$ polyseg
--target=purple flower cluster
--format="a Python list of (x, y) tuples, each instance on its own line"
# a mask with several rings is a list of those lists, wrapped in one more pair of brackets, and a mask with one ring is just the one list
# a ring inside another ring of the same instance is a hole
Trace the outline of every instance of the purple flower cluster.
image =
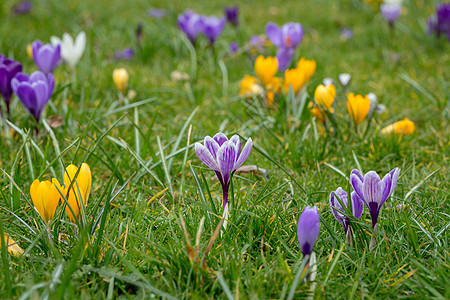
[(278, 61), (278, 68), (281, 72), (287, 69), (292, 60), (296, 49), (301, 42), (303, 38), (304, 32), (302, 25), (299, 23), (290, 23), (284, 24), (281, 28), (276, 24), (270, 21), (265, 28), (266, 34), (271, 42), (278, 47), (277, 57)]
[(428, 20), (428, 35), (435, 33), (438, 38), (442, 35), (446, 35), (448, 41), (450, 41), (450, 3), (442, 3), (436, 6), (436, 16), (430, 16)]
[(212, 45), (222, 32), (225, 26), (226, 20), (224, 17), (220, 18), (216, 16), (210, 16), (200, 15), (195, 12), (191, 10), (187, 10), (181, 15), (179, 15), (177, 20), (178, 26), (186, 35), (193, 44), (194, 44), (199, 34), (203, 34), (209, 41)]

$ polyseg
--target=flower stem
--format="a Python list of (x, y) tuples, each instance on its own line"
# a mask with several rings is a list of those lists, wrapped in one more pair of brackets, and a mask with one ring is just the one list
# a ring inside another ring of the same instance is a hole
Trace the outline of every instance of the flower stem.
[(225, 209), (226, 204), (227, 206), (228, 200), (228, 195), (229, 185), (224, 185), (223, 188), (223, 209)]

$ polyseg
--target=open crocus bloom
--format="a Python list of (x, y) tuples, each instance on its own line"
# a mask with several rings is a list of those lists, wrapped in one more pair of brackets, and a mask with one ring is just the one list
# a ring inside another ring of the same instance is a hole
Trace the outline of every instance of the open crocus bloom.
[(290, 48), (294, 49), (301, 43), (304, 33), (302, 25), (299, 23), (288, 23), (284, 24), (281, 28), (276, 24), (270, 21), (265, 28), (266, 33), (268, 37), (273, 44), (279, 48)]
[(32, 52), (33, 58), (35, 63), (38, 67), (43, 73), (48, 74), (52, 72), (57, 66), (61, 57), (60, 50), (61, 52), (60, 45), (53, 46), (50, 44), (45, 44), (44, 46), (40, 40), (37, 40), (32, 43)]
[(392, 133), (396, 135), (409, 135), (415, 132), (415, 123), (407, 118), (406, 118), (402, 120), (394, 123), (387, 126), (381, 130), (381, 134), (392, 134)]
[(257, 75), (263, 85), (265, 86), (271, 82), (275, 75), (277, 71), (278, 65), (278, 61), (276, 58), (272, 57), (266, 57), (266, 59), (263, 55), (259, 55), (255, 61), (254, 67), (256, 75)]
[(86, 35), (84, 30), (77, 35), (75, 42), (71, 36), (67, 33), (63, 34), (62, 40), (55, 36), (51, 36), (51, 41), (54, 46), (60, 45), (61, 49), (61, 56), (69, 65), (73, 69), (81, 57), (85, 49), (86, 41)]
[(364, 176), (356, 169), (352, 170), (350, 178), (350, 182), (356, 193), (363, 201), (369, 210), (372, 220), (372, 226), (375, 228), (380, 210), (382, 206), (387, 199), (393, 192), (396, 186), (399, 173), (399, 169), (395, 168), (387, 174), (381, 179), (375, 171), (369, 171)]
[(297, 228), (297, 233), (298, 241), (300, 245), (302, 252), (304, 256), (312, 254), (312, 249), (317, 239), (319, 234), (320, 228), (319, 214), (316, 206), (312, 207), (306, 206), (302, 212), (299, 218)]
[[(340, 212), (344, 210), (340, 203), (336, 198), (336, 196), (339, 198), (344, 206), (348, 207), (348, 195), (346, 191), (345, 191), (340, 187), (334, 192), (330, 193), (329, 200), (329, 205), (335, 218), (341, 223), (344, 227), (346, 233), (350, 224), (349, 219)], [(354, 192), (351, 192), (352, 214), (356, 219), (360, 219), (364, 208), (364, 204), (361, 198)]]
[(223, 206), (225, 207), (228, 201), (228, 191), (231, 178), (236, 170), (246, 161), (252, 149), (253, 143), (251, 138), (248, 139), (241, 152), (241, 142), (239, 136), (235, 135), (228, 140), (227, 136), (222, 133), (218, 133), (212, 138), (207, 135), (204, 139), (204, 146), (200, 143), (195, 143), (195, 151), (198, 157), (201, 161), (215, 172), (222, 186), (223, 192)]
[(12, 79), (11, 84), (13, 90), (27, 110), (33, 115), (37, 122), (39, 122), (40, 116), (47, 102), (51, 98), (54, 86), (54, 78), (51, 73), (46, 76), (45, 74), (39, 71), (37, 71), (28, 76), (27, 74), (19, 73)]
[(183, 14), (178, 16), (177, 20), (178, 26), (186, 35), (192, 43), (194, 43), (198, 35), (203, 31), (204, 23), (204, 16), (202, 16), (191, 10), (186, 10)]

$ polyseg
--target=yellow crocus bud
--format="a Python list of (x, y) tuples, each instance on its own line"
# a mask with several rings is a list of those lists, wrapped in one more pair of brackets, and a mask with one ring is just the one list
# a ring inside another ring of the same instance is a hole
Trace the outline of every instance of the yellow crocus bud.
[(325, 117), (323, 111), (317, 107), (313, 107), (310, 111), (312, 115), (314, 115), (318, 121), (319, 120), (321, 123), (325, 123)]
[(396, 135), (409, 135), (415, 132), (415, 123), (407, 118), (403, 119), (404, 120), (399, 121), (387, 126), (381, 130), (381, 133), (384, 134), (394, 133)]
[(315, 72), (316, 68), (316, 61), (314, 60), (308, 60), (302, 57), (298, 62), (297, 65), (297, 69), (299, 69), (303, 72), (304, 76), (304, 81), (305, 83), (309, 82), (309, 81)]
[(261, 55), (259, 55), (256, 60), (254, 66), (255, 72), (258, 77), (263, 85), (265, 86), (272, 80), (276, 73), (278, 68), (278, 62), (277, 58), (273, 57), (265, 57)]
[[(75, 177), (78, 170), (76, 166), (72, 164), (67, 167), (64, 176), (64, 184), (65, 186), (68, 204), (66, 207), (66, 212), (68, 215), (71, 222), (76, 223), (76, 220), (79, 219), (81, 206), (86, 204), (88, 200), (92, 182), (91, 171), (89, 165), (85, 163), (83, 163), (78, 174), (76, 178)], [(67, 195), (67, 189), (71, 186), (69, 193)], [(75, 182), (71, 183), (75, 180)]]
[(321, 84), (321, 85), (317, 86), (317, 87), (314, 94), (314, 100), (315, 102), (321, 109), (329, 111), (330, 113), (334, 113), (334, 109), (332, 107), (336, 94), (335, 86), (332, 84), (325, 86)]
[(113, 80), (119, 91), (123, 93), (126, 89), (128, 84), (129, 76), (129, 75), (126, 69), (122, 68), (118, 68), (113, 71)]
[(306, 83), (305, 78), (305, 74), (302, 70), (298, 69), (289, 69), (284, 72), (283, 88), (286, 93), (288, 93), (290, 85), (291, 86), (292, 86), (295, 96), (297, 94), (304, 85)]
[(277, 93), (281, 91), (281, 78), (277, 77), (273, 77), (265, 86), (267, 90)]
[(38, 179), (34, 180), (30, 188), (30, 194), (34, 205), (37, 210), (46, 223), (50, 222), (52, 220), (61, 197), (60, 190), (62, 194), (64, 191), (59, 183), (57, 179), (53, 178), (52, 181), (47, 180), (40, 182)]
[(33, 59), (32, 46), (31, 44), (28, 44), (26, 48), (27, 56), (31, 59)]
[(358, 125), (363, 122), (369, 111), (370, 107), (370, 100), (367, 95), (364, 97), (361, 95), (355, 95), (351, 92), (347, 97), (347, 107), (349, 111), (350, 115), (356, 124)]
[(247, 97), (251, 97), (255, 95), (255, 96), (263, 94), (263, 89), (258, 83), (258, 82), (257, 78), (253, 77), (254, 76), (245, 75), (243, 79), (240, 82), (240, 90), (239, 95)]
[[(15, 256), (19, 256), (24, 253), (24, 250), (11, 238), (9, 234), (5, 232), (4, 234), (4, 238), (5, 244), (7, 247), (7, 251), (11, 254)], [(1, 242), (0, 244), (0, 250), (1, 248)]]

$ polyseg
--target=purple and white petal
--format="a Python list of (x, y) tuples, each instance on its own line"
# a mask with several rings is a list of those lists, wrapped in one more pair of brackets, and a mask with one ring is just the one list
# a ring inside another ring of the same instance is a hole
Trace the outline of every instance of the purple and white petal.
[(396, 187), (399, 174), (399, 168), (397, 167), (390, 171), (391, 178), (392, 180), (390, 190), (390, 194), (392, 194)]
[(230, 141), (225, 141), (219, 149), (217, 155), (217, 162), (225, 184), (229, 182), (231, 173), (234, 171), (233, 168), (235, 164), (236, 158), (235, 144)]
[(363, 198), (367, 204), (368, 203), (370, 207), (370, 202), (375, 202), (379, 206), (381, 202), (382, 198), (382, 192), (383, 192), (382, 188), (381, 181), (378, 175), (375, 171), (370, 171), (365, 174), (363, 184)]
[(210, 152), (213, 158), (216, 160), (217, 156), (217, 152), (219, 148), (219, 144), (212, 138), (210, 136), (206, 136), (204, 140), (204, 145)]
[(353, 215), (356, 219), (360, 219), (360, 218), (362, 215), (364, 208), (364, 203), (362, 199), (355, 193), (357, 192), (352, 192), (351, 195), (352, 211)]
[(380, 187), (382, 191), (381, 202), (380, 200), (379, 207), (380, 205), (380, 208), (390, 195), (391, 189), (392, 180), (391, 173), (390, 175), (389, 173), (385, 175), (381, 181)]
[(215, 135), (214, 135), (213, 139), (217, 142), (219, 146), (222, 146), (224, 142), (228, 141), (228, 139), (226, 135), (224, 133), (220, 132)]
[(199, 143), (195, 143), (195, 151), (198, 157), (202, 162), (213, 170), (215, 171), (219, 171), (219, 168), (215, 160), (212, 156), (210, 152), (206, 147)]
[(249, 137), (241, 152), (234, 166), (233, 171), (237, 170), (246, 160), (249, 156), (251, 152), (253, 144), (251, 137), (250, 139)]
[[(364, 200), (363, 189), (363, 178), (359, 172), (359, 171), (355, 169), (355, 170), (352, 171), (350, 177), (350, 182), (353, 188), (359, 197)], [(368, 205), (366, 201), (363, 201), (367, 204), (365, 205)]]
[(236, 160), (238, 159), (240, 151), (241, 146), (241, 142), (239, 137), (238, 135), (234, 135), (230, 138), (230, 142), (231, 141), (235, 144), (236, 148)]

